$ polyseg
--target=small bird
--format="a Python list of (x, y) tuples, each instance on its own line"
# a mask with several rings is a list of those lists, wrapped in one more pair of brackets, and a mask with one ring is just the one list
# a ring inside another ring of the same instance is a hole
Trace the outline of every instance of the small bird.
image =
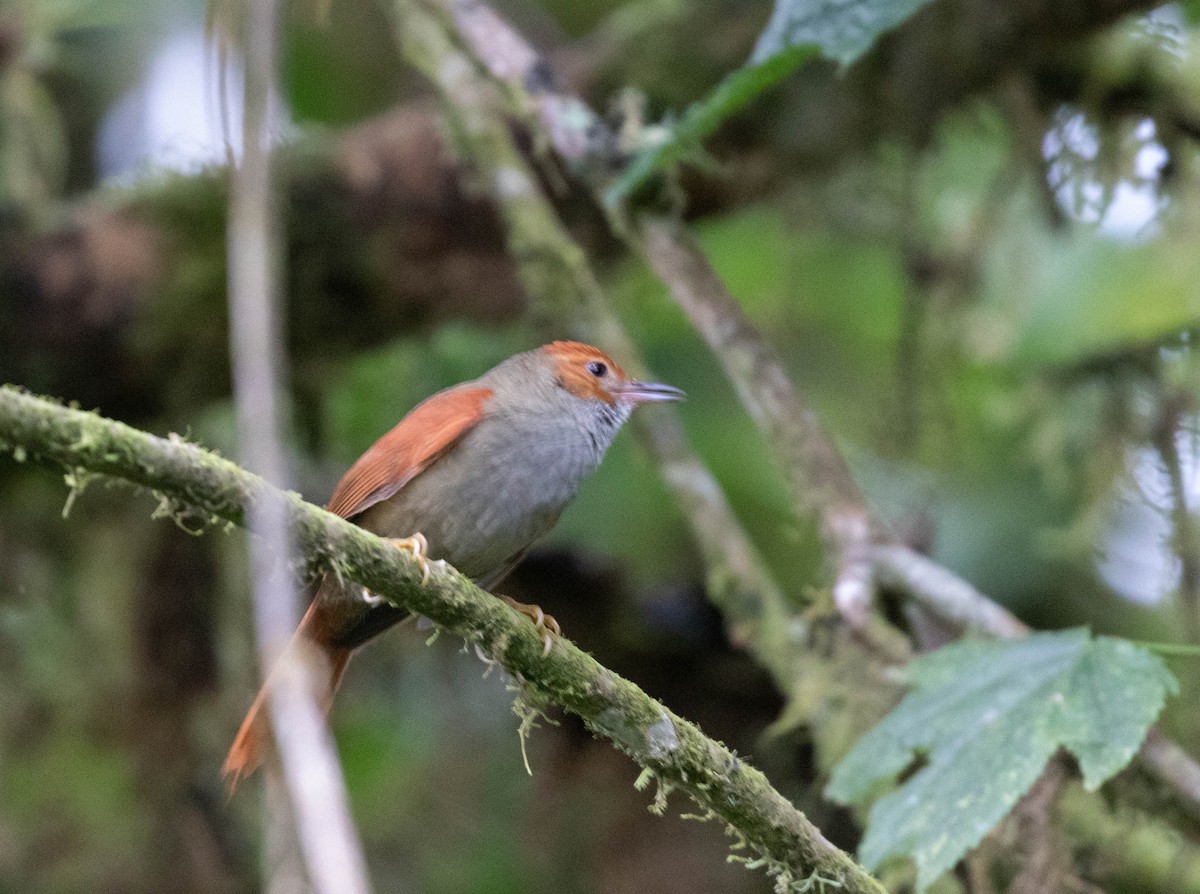
[[(597, 468), (613, 439), (638, 403), (682, 399), (685, 393), (671, 386), (634, 381), (601, 350), (579, 342), (559, 341), (509, 358), (475, 380), (447, 388), (422, 402), (360, 457), (338, 483), (326, 509), (414, 553), (428, 576), (428, 558), (445, 560), (486, 590), (499, 582), (519, 563), (534, 542), (550, 530), (587, 475)], [(321, 659), (324, 688), (323, 707), (327, 710), (353, 651), (407, 616), (407, 612), (369, 594), (361, 586), (325, 574), (295, 636), (310, 643)], [(239, 729), (222, 769), (230, 789), (259, 765), (268, 736), (265, 702), (269, 676)], [(534, 621), (550, 647), (559, 625), (538, 608), (503, 598)]]

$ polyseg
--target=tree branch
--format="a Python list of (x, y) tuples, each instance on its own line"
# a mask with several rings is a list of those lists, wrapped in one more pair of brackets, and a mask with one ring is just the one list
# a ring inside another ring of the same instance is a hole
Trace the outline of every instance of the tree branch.
[[(817, 518), (824, 542), (835, 569), (834, 598), (840, 611), (856, 628), (866, 623), (870, 601), (871, 574), (867, 557), (872, 531), (866, 504), (835, 444), (797, 391), (777, 355), (749, 321), (691, 237), (677, 222), (652, 215), (638, 216), (631, 229), (614, 211), (613, 228), (646, 260), (711, 348), (767, 441), (790, 486), (797, 512)], [(548, 64), (515, 29), (484, 4), (470, 0), (439, 0), (470, 50), (536, 119), (540, 134), (592, 190), (600, 202), (618, 159), (615, 135), (583, 101), (557, 85)]]
[(303, 500), (294, 493), (282, 493), (241, 468), (175, 436), (162, 439), (90, 413), (64, 407), (6, 386), (0, 389), (0, 444), (19, 460), (31, 455), (66, 467), (76, 483), (96, 474), (111, 475), (154, 490), (163, 502), (162, 509), (174, 515), (242, 525), (252, 508), (272, 501), (283, 506), (309, 571), (341, 574), (473, 643), (522, 682), (529, 697), (547, 699), (580, 716), (590, 729), (610, 740), (668, 787), (684, 790), (705, 810), (731, 825), (731, 834), (746, 843), (776, 877), (798, 881), (818, 877), (839, 884), (848, 894), (884, 894), (884, 887), (830, 842), (757, 771), (723, 746), (564, 639), (558, 639), (549, 655), (543, 656), (543, 641), (526, 619), (449, 567), (437, 570), (425, 586), (416, 563), (382, 539)]
[(719, 359), (742, 402), (763, 433), (791, 488), (793, 502), (800, 514), (817, 517), (825, 546), (835, 565), (834, 601), (844, 617), (857, 627), (865, 624), (871, 600), (871, 571), (868, 556), (872, 538), (872, 526), (867, 506), (836, 444), (794, 386), (778, 355), (750, 322), (690, 234), (675, 220), (646, 214), (638, 219), (636, 246)]
[(998, 638), (1015, 638), (1030, 633), (1030, 628), (1003, 607), (989, 599), (970, 584), (933, 560), (907, 547), (898, 545), (883, 545), (872, 550), (871, 560), (878, 585), (907, 594), (939, 618), (957, 627), (964, 632), (981, 632)]
[[(397, 35), (406, 56), (439, 90), (450, 129), (476, 167), (503, 220), (508, 247), (530, 302), (530, 315), (553, 333), (596, 342), (615, 355), (635, 378), (650, 378), (647, 364), (611, 306), (581, 246), (575, 242), (543, 192), (526, 159), (516, 144), (495, 86), (451, 39), (441, 21), (416, 3), (400, 3), (397, 8)], [(796, 672), (794, 637), (801, 624), (790, 623), (787, 602), (728, 502), (717, 479), (689, 446), (678, 413), (669, 405), (638, 413), (632, 421), (636, 436), (657, 464), (660, 476), (676, 498), (705, 561), (709, 598), (721, 609), (733, 643), (750, 650), (786, 692), (792, 688)]]

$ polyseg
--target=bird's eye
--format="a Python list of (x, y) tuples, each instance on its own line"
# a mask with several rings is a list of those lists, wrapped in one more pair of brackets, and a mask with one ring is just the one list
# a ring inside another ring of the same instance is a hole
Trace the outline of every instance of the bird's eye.
[(607, 371), (607, 367), (604, 363), (597, 361), (592, 361), (586, 364), (587, 371), (598, 378), (604, 376)]

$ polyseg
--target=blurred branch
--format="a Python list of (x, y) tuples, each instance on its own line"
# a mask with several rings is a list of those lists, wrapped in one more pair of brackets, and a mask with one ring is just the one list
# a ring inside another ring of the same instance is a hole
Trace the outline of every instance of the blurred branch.
[[(249, 505), (245, 524), (254, 535), (249, 544), (256, 639), (264, 676), (272, 674), (267, 707), (307, 874), (318, 894), (364, 894), (369, 890), (365, 860), (350, 812), (340, 766), (316, 698), (312, 669), (299, 651), (284, 649), (299, 619), (299, 600), (291, 570), (292, 546), (286, 505), (277, 500), (262, 500)], [(245, 38), (244, 126), (241, 161), (233, 171), (228, 224), (230, 335), (241, 456), (246, 464), (274, 482), (289, 480), (282, 445), (283, 414), (278, 369), (283, 354), (278, 296), (280, 292), (277, 265), (277, 216), (272, 179), (270, 107), (276, 101), (275, 78), (280, 10), (273, 0), (254, 0), (248, 5)], [(286, 821), (276, 813), (274, 822)]]
[[(508, 245), (529, 298), (533, 318), (554, 333), (597, 342), (613, 353), (635, 378), (651, 378), (636, 345), (612, 309), (581, 246), (568, 233), (515, 142), (494, 85), (452, 41), (440, 21), (417, 4), (402, 3), (398, 5), (398, 37), (409, 60), (430, 79), (440, 93), (450, 128), (477, 167), (503, 219)], [(682, 508), (708, 569), (707, 594), (722, 611), (734, 644), (751, 650), (787, 692), (794, 685), (796, 672), (793, 640), (802, 625), (790, 621), (787, 602), (729, 504), (718, 481), (689, 446), (677, 413), (666, 405), (633, 417), (635, 434), (658, 465), (660, 475)]]
[(1184, 416), (1190, 412), (1191, 394), (1186, 392), (1172, 394), (1167, 384), (1160, 381), (1159, 416), (1153, 435), (1153, 443), (1165, 468), (1169, 484), (1170, 516), (1173, 529), (1173, 545), (1180, 562), (1180, 576), (1178, 599), (1185, 638), (1190, 643), (1200, 643), (1200, 533), (1189, 505), (1184, 468), (1178, 441)]
[[(865, 502), (835, 444), (796, 390), (776, 353), (754, 328), (688, 232), (673, 219), (644, 214), (631, 224), (614, 215), (613, 227), (652, 268), (720, 360), (739, 397), (759, 427), (789, 483), (798, 513), (817, 517), (826, 549), (835, 567), (834, 599), (843, 616), (858, 628), (866, 622), (870, 603), (870, 569), (867, 558), (872, 532)], [(557, 86), (548, 63), (504, 20), (483, 3), (440, 0), (472, 53), (513, 93), (538, 124), (539, 133), (585, 181), (600, 200), (618, 158), (616, 135), (577, 97)]]
[(885, 545), (874, 548), (871, 558), (877, 583), (882, 587), (899, 591), (909, 596), (941, 619), (954, 625), (961, 631), (977, 633), (1003, 638), (1017, 638), (1030, 632), (1030, 628), (1003, 607), (989, 599), (967, 582), (933, 560), (907, 547), (896, 545)]
[(1156, 780), (1176, 793), (1183, 807), (1195, 821), (1200, 822), (1200, 763), (1176, 743), (1164, 735), (1158, 727), (1152, 727), (1139, 753), (1139, 758), (1144, 766)]
[(1024, 853), (1024, 863), (1007, 888), (1006, 894), (1052, 894), (1069, 889), (1066, 884), (1071, 865), (1071, 852), (1061, 830), (1053, 824), (1057, 804), (1071, 775), (1065, 756), (1060, 755), (1052, 759), (1041, 776), (1014, 809), (1013, 816), (1020, 845)]
[(802, 515), (814, 515), (818, 520), (825, 546), (835, 565), (834, 601), (842, 615), (856, 627), (865, 624), (871, 601), (871, 571), (869, 561), (872, 527), (866, 504), (836, 444), (794, 386), (778, 355), (750, 322), (689, 232), (678, 222), (668, 218), (647, 215), (638, 218), (637, 247), (723, 365), (742, 402), (757, 423), (791, 487), (794, 504)]
[(764, 776), (730, 751), (565, 640), (557, 639), (550, 655), (543, 656), (543, 640), (528, 620), (447, 566), (436, 571), (425, 586), (417, 563), (387, 542), (293, 494), (280, 491), (232, 463), (174, 436), (161, 439), (116, 422), (4, 387), (0, 389), (0, 444), (19, 460), (31, 455), (64, 466), (76, 484), (98, 474), (120, 478), (153, 490), (162, 500), (161, 510), (182, 522), (189, 518), (245, 525), (247, 517), (270, 502), (281, 506), (310, 571), (333, 572), (350, 578), (476, 645), (524, 684), (527, 696), (542, 697), (580, 716), (593, 731), (605, 737), (658, 778), (665, 789), (685, 790), (703, 810), (731, 825), (733, 834), (778, 878), (800, 882), (821, 879), (849, 894), (885, 894), (882, 886), (821, 834)]

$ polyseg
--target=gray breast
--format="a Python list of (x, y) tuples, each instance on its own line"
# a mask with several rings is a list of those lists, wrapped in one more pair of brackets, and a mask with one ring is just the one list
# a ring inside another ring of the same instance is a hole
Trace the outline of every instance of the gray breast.
[(450, 453), (388, 500), (365, 512), (359, 523), (376, 532), (395, 537), (421, 531), (428, 539), (432, 558), (444, 558), (471, 578), (487, 577), (550, 530), (587, 475), (596, 468), (624, 419), (618, 413), (606, 414), (598, 423), (577, 412), (580, 401), (574, 399), (550, 412), (531, 412), (528, 406), (490, 405), (485, 416)]

